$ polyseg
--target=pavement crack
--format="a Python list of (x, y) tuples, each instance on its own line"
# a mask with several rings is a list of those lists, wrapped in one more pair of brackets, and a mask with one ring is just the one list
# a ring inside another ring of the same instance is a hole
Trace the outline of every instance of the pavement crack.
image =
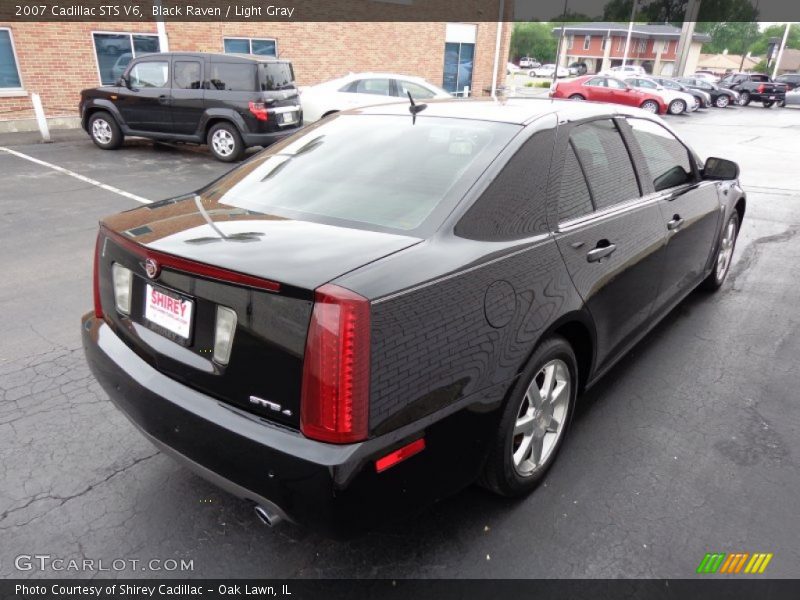
[(731, 287), (734, 288), (737, 278), (748, 269), (756, 262), (760, 251), (760, 247), (767, 244), (787, 242), (796, 235), (798, 230), (794, 227), (781, 233), (761, 237), (754, 240), (745, 248), (740, 258), (732, 268), (728, 275)]

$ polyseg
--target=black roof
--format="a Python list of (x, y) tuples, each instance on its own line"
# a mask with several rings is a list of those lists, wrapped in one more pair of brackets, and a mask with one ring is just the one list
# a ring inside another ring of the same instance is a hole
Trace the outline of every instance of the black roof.
[[(279, 59), (275, 57), (237, 53), (207, 52), (200, 52), (183, 51), (179, 52), (170, 52), (158, 53), (162, 56), (174, 56), (178, 57), (182, 56), (186, 57), (190, 56), (195, 57), (201, 56), (222, 59), (226, 62), (245, 62), (268, 63), (285, 63), (291, 61)], [(146, 56), (152, 56), (151, 53)]]

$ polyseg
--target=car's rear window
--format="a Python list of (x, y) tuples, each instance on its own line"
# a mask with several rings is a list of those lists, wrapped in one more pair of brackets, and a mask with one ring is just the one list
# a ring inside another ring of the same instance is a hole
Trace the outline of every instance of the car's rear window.
[(242, 166), (214, 184), (209, 193), (220, 194), (222, 203), (250, 210), (301, 219), (359, 224), (382, 229), (409, 231), (419, 228), (435, 214), (442, 220), (463, 194), (521, 127), (516, 125), (483, 121), (419, 116), (413, 125), (411, 116), (357, 115), (340, 115), (315, 127)]
[(261, 91), (275, 91), (290, 88), (294, 86), (294, 75), (291, 63), (263, 63), (259, 65), (259, 80)]

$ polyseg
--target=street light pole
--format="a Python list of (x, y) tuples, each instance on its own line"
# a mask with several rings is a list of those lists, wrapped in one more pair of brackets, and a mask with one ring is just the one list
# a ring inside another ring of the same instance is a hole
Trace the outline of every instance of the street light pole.
[(633, 0), (631, 13), (624, 52), (622, 67), (624, 68), (627, 62), (632, 31), (638, 0)]
[(779, 68), (782, 57), (783, 52), (788, 38), (789, 30), (791, 26), (791, 22), (787, 22), (786, 25), (784, 35), (780, 47), (776, 60), (772, 75), (773, 79), (777, 76), (777, 72)]
[[(557, 79), (563, 40), (565, 31), (565, 21), (562, 19), (562, 24), (558, 42), (556, 55), (555, 58), (555, 66), (552, 78), (551, 87), (551, 94), (555, 89)], [(562, 18), (566, 20), (567, 14), (568, 0), (564, 0), (564, 4)]]

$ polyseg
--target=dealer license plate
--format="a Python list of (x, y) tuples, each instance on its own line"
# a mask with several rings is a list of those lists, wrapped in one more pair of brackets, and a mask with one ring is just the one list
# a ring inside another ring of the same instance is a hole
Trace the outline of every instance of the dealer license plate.
[(281, 113), (282, 123), (285, 124), (293, 123), (297, 121), (297, 112), (292, 111), (290, 112)]
[(191, 327), (194, 301), (156, 287), (146, 284), (145, 317), (149, 322), (187, 341), (191, 335)]

